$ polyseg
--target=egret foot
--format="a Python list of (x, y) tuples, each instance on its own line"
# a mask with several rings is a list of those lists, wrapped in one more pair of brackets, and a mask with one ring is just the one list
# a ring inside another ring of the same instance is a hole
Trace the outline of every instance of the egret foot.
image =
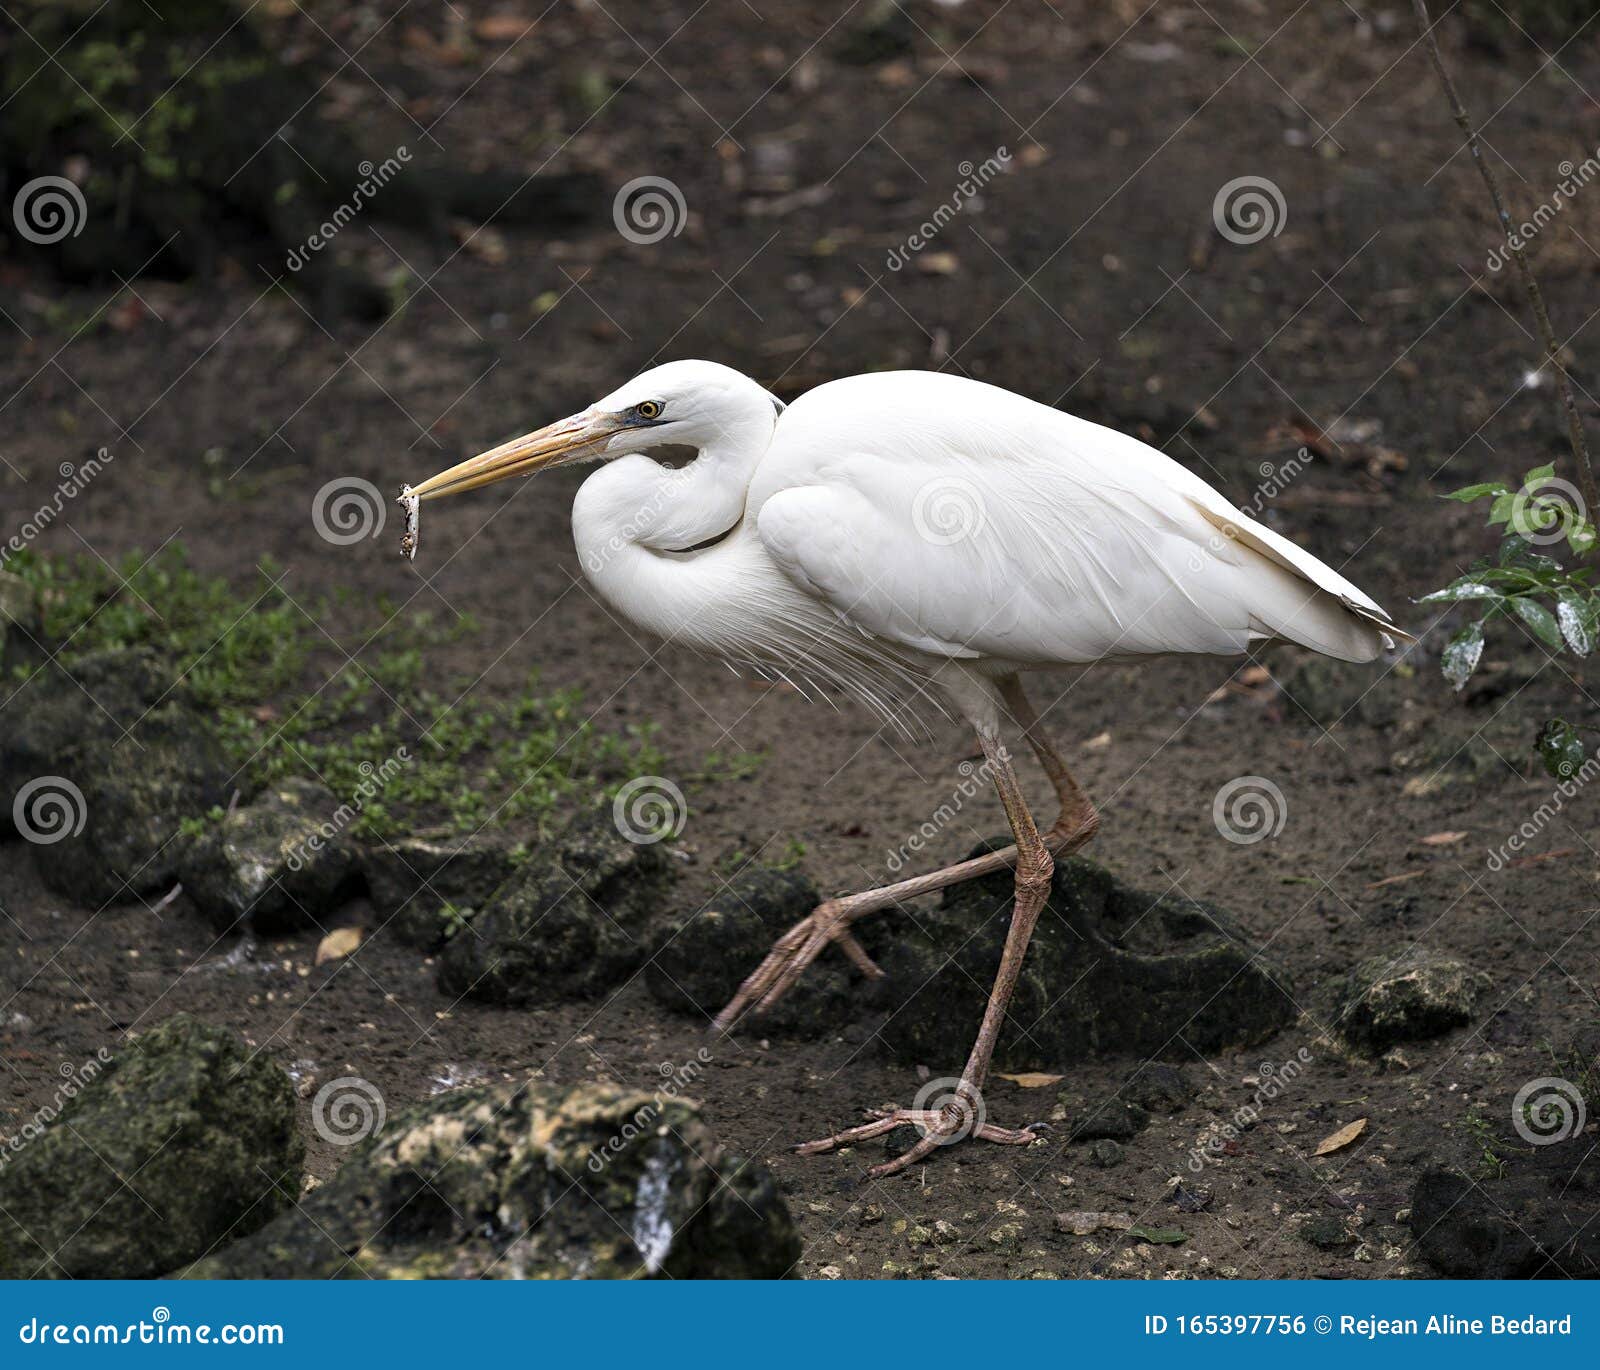
[[(1036, 1122), (1020, 1129), (1006, 1129), (987, 1122), (981, 1098), (967, 1086), (958, 1086), (956, 1093), (947, 1096), (940, 1107), (874, 1110), (868, 1114), (874, 1121), (817, 1140), (799, 1144), (794, 1149), (802, 1155), (822, 1154), (843, 1146), (884, 1135), (905, 1124), (915, 1127), (921, 1134), (920, 1140), (898, 1157), (869, 1169), (869, 1177), (879, 1178), (897, 1173), (942, 1147), (973, 1138), (1005, 1145), (1026, 1145), (1036, 1140), (1046, 1124)], [(942, 1081), (924, 1089), (922, 1097), (946, 1084)]]
[(850, 923), (868, 909), (851, 907), (852, 901), (835, 899), (823, 902), (779, 938), (770, 953), (740, 987), (734, 997), (714, 1020), (713, 1030), (727, 1032), (748, 1010), (760, 1014), (775, 1004), (830, 942), (836, 943), (867, 978), (882, 979), (884, 974), (849, 929)]

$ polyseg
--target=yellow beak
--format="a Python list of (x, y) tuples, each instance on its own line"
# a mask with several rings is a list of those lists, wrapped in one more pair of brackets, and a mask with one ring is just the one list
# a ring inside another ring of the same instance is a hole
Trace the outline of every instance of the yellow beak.
[(532, 473), (600, 453), (606, 440), (623, 427), (613, 416), (581, 413), (500, 445), (434, 475), (406, 492), (409, 496), (429, 499), (481, 487), (510, 477)]

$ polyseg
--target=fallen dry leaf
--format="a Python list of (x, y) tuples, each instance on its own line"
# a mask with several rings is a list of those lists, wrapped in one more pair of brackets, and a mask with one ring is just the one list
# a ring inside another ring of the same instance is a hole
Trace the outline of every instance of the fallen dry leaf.
[(1369, 1119), (1363, 1117), (1348, 1124), (1323, 1139), (1315, 1148), (1314, 1155), (1321, 1156), (1329, 1154), (1350, 1145), (1366, 1131)]
[(1425, 846), (1442, 846), (1453, 845), (1469, 835), (1466, 831), (1441, 831), (1424, 836), (1420, 840)]
[(1113, 737), (1109, 731), (1104, 731), (1089, 739), (1083, 744), (1086, 749), (1097, 750), (1102, 749), (1110, 745)]
[(1367, 889), (1377, 889), (1393, 884), (1411, 880), (1429, 873), (1425, 870), (1414, 870), (1387, 877), (1368, 884)]
[(939, 251), (924, 254), (917, 258), (917, 267), (923, 274), (947, 276), (955, 274), (959, 269), (959, 260), (953, 252)]
[(474, 34), (480, 39), (491, 42), (506, 42), (516, 40), (535, 26), (533, 21), (517, 15), (503, 14), (490, 16), (480, 19), (473, 27)]
[(1070, 1211), (1056, 1214), (1054, 1220), (1056, 1229), (1061, 1232), (1082, 1236), (1089, 1235), (1099, 1230), (1125, 1231), (1132, 1227), (1132, 1217), (1125, 1212)]
[(1042, 1088), (1063, 1081), (1064, 1075), (1035, 1072), (1026, 1072), (1015, 1074), (997, 1072), (999, 1078), (1010, 1081), (1026, 1089)]
[(316, 965), (346, 957), (360, 945), (364, 937), (363, 929), (356, 927), (342, 927), (329, 932), (319, 943), (314, 960)]
[(1520, 868), (1546, 861), (1565, 859), (1576, 854), (1576, 849), (1566, 848), (1539, 854), (1515, 858), (1506, 863), (1507, 868)]

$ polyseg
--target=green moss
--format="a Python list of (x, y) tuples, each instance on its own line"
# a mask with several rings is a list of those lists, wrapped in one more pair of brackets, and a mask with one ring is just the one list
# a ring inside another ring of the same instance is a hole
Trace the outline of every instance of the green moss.
[[(208, 716), (245, 792), (297, 776), (324, 783), (341, 801), (362, 795), (359, 814), (348, 827), (353, 836), (385, 836), (442, 824), (465, 833), (491, 822), (532, 822), (546, 836), (560, 814), (662, 764), (648, 728), (602, 731), (586, 715), (578, 690), (542, 690), (534, 674), (517, 691), (489, 696), (471, 677), (438, 679), (427, 654), (477, 629), (467, 617), (444, 623), (379, 602), (365, 609), (290, 595), (276, 566), (263, 564), (257, 583), (243, 588), (195, 571), (175, 544), (152, 558), (133, 553), (113, 567), (91, 558), (57, 560), (25, 551), (3, 563), (37, 591), (43, 638), (58, 645), (66, 667), (94, 652), (151, 648), (183, 678), (190, 697)], [(335, 617), (358, 622), (340, 637), (363, 645), (351, 661), (320, 624)], [(196, 835), (207, 827), (201, 814), (182, 815)], [(17, 666), (12, 674), (24, 679), (32, 667)]]

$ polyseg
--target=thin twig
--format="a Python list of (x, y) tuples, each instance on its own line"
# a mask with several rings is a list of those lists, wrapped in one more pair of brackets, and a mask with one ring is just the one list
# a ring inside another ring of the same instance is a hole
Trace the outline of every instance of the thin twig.
[(1587, 507), (1585, 517), (1591, 521), (1600, 517), (1600, 494), (1581, 419), (1552, 325), (1541, 293), (1516, 236), (1497, 177), (1482, 148), (1480, 138), (1444, 64), (1433, 25), (1423, 0), (1412, 0), (1433, 65), (1475, 163), (1489, 191), (1509, 252), (1533, 309), (1550, 368), (1555, 378), (1566, 415), (1569, 440)]

